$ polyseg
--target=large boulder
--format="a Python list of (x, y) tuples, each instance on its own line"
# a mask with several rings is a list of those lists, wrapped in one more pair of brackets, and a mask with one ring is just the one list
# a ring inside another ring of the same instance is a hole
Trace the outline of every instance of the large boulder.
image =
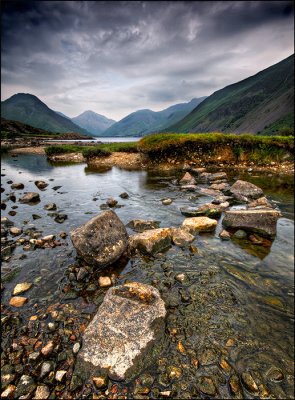
[(141, 233), (133, 235), (129, 237), (129, 249), (132, 253), (137, 250), (143, 254), (152, 255), (157, 253), (169, 247), (171, 244), (172, 228), (161, 228), (155, 229), (147, 230)]
[(187, 218), (183, 221), (182, 226), (182, 228), (188, 231), (192, 234), (194, 234), (200, 232), (210, 232), (214, 231), (217, 225), (217, 220), (206, 217), (193, 217), (191, 218)]
[(237, 180), (229, 189), (231, 193), (237, 201), (242, 202), (249, 202), (249, 201), (257, 199), (263, 196), (263, 192), (262, 189), (251, 183), (246, 181), (241, 180)]
[(75, 374), (83, 373), (85, 377), (94, 376), (104, 370), (108, 370), (108, 374), (111, 379), (128, 381), (138, 374), (142, 368), (146, 368), (151, 362), (155, 361), (164, 332), (164, 320), (166, 313), (165, 306), (157, 289), (149, 285), (133, 282), (124, 285), (113, 287), (108, 290), (102, 303), (93, 319), (84, 332), (82, 348), (78, 354), (77, 364)]
[(246, 231), (255, 232), (262, 236), (267, 237), (274, 238), (276, 234), (276, 226), (278, 218), (281, 216), (280, 212), (275, 210), (258, 210), (252, 209), (250, 210), (236, 210), (226, 211), (222, 223), (225, 228), (236, 230), (241, 229)]
[(114, 211), (105, 211), (90, 220), (83, 225), (75, 229), (70, 233), (73, 244), (76, 249), (78, 256), (85, 260), (88, 264), (102, 268), (114, 263), (122, 254), (126, 250), (128, 243), (128, 235), (125, 227)]

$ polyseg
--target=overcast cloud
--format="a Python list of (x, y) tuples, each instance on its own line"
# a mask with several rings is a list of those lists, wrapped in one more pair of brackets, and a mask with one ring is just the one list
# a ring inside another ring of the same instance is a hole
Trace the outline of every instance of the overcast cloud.
[(35, 94), (51, 108), (62, 112), (71, 117), (75, 116), (88, 109), (117, 120), (138, 109), (148, 108), (157, 111), (176, 103), (188, 101), (195, 97), (209, 95), (227, 85), (245, 78), (291, 55), (294, 51), (294, 10), (292, 2), (286, 1), (157, 2), (43, 1), (38, 2), (21, 1), (17, 2), (2, 2), (2, 51), (1, 84), (2, 101), (19, 92)]

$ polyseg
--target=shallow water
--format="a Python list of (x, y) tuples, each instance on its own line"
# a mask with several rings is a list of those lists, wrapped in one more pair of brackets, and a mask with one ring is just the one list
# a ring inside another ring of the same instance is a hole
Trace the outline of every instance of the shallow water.
[[(194, 242), (197, 252), (182, 250), (174, 246), (154, 259), (128, 260), (92, 277), (86, 284), (96, 282), (97, 276), (114, 274), (118, 284), (132, 280), (152, 284), (160, 290), (168, 311), (165, 341), (160, 358), (146, 371), (153, 377), (153, 384), (147, 398), (160, 396), (157, 391), (170, 390), (174, 398), (188, 398), (188, 394), (198, 397), (208, 396), (201, 384), (203, 376), (211, 377), (217, 392), (213, 396), (230, 399), (229, 378), (250, 369), (261, 384), (265, 384), (274, 398), (290, 398), (293, 388), (293, 377), (294, 253), (294, 186), (290, 177), (232, 172), (230, 178), (242, 178), (260, 186), (268, 197), (282, 213), (277, 226), (277, 235), (270, 249), (262, 251), (256, 246), (241, 242), (225, 242), (220, 240), (218, 234), (222, 228), (220, 219), (215, 233), (199, 235)], [(134, 218), (161, 220), (161, 227), (180, 226), (184, 218), (178, 209), (183, 206), (207, 203), (213, 198), (207, 196), (195, 197), (194, 193), (182, 192), (171, 184), (172, 180), (182, 175), (181, 171), (166, 172), (128, 171), (115, 168), (103, 171), (90, 169), (84, 164), (50, 164), (44, 156), (24, 154), (17, 157), (4, 156), (2, 160), (2, 187), (6, 188), (2, 196), (2, 202), (11, 191), (8, 181), (21, 182), (26, 186), (23, 190), (14, 190), (17, 200), (26, 190), (40, 193), (41, 202), (33, 206), (7, 201), (7, 209), (2, 212), (2, 216), (7, 216), (19, 227), (27, 227), (31, 224), (44, 235), (57, 234), (61, 231), (69, 232), (101, 211), (100, 206), (110, 197), (117, 199), (121, 207), (114, 210), (125, 224)], [(27, 294), (29, 301), (21, 310), (22, 319), (25, 324), (34, 313), (47, 315), (44, 322), (53, 320), (47, 308), (53, 306), (63, 310), (64, 318), (74, 318), (76, 325), (87, 323), (102, 301), (105, 290), (100, 288), (90, 291), (81, 284), (74, 285), (68, 281), (69, 267), (76, 263), (75, 252), (68, 237), (64, 245), (53, 249), (40, 249), (24, 252), (21, 245), (16, 248), (10, 260), (2, 263), (2, 275), (5, 279), (3, 296), (3, 304), (9, 310), (13, 310), (8, 304), (12, 290), (17, 283), (25, 281), (34, 282), (34, 286)], [(57, 203), (57, 212), (67, 214), (68, 218), (61, 224), (57, 223), (43, 206), (50, 202)], [(277, 383), (268, 378), (267, 372), (273, 366), (283, 371), (284, 379)], [(181, 379), (175, 380), (168, 376), (170, 366), (180, 367), (182, 371)], [(41, 192), (34, 184), (34, 180), (45, 180), (50, 185)], [(226, 358), (231, 366), (230, 372), (224, 371), (219, 364), (221, 357)], [(137, 391), (138, 382), (133, 382), (127, 386), (129, 398)], [(186, 272), (189, 281), (182, 284), (174, 278), (181, 272)], [(170, 206), (163, 206), (160, 200), (167, 197), (174, 199)], [(8, 213), (14, 205), (18, 206), (16, 215), (11, 217)], [(243, 388), (242, 397), (253, 398), (253, 394)], [(181, 353), (177, 348), (179, 341), (183, 344), (186, 353)], [(118, 195), (128, 191), (129, 199), (123, 200)], [(200, 361), (198, 370), (193, 364), (195, 357)], [(234, 345), (226, 346), (228, 339), (234, 339)], [(37, 214), (42, 218), (33, 220), (32, 214)], [(57, 190), (53, 190), (53, 186), (62, 186)], [(86, 384), (83, 390), (90, 391)]]

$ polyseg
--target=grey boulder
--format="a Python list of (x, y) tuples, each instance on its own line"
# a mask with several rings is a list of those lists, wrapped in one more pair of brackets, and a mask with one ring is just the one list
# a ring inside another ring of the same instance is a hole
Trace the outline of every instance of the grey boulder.
[(81, 373), (86, 377), (108, 370), (110, 379), (128, 381), (153, 362), (158, 355), (159, 349), (164, 332), (164, 320), (166, 313), (165, 306), (157, 289), (149, 285), (133, 282), (124, 285), (113, 287), (108, 290), (102, 303), (93, 319), (84, 332), (82, 347), (78, 355), (75, 373)]
[(251, 183), (246, 181), (241, 180), (237, 180), (229, 189), (234, 198), (239, 202), (248, 202), (259, 198), (263, 196), (263, 192), (262, 189)]
[(125, 227), (114, 211), (105, 211), (94, 217), (83, 225), (70, 232), (71, 239), (79, 257), (86, 261), (89, 264), (101, 268), (105, 267), (115, 262), (123, 253), (126, 249), (128, 244), (128, 235)]
[(252, 209), (250, 210), (238, 210), (226, 211), (222, 223), (224, 227), (237, 230), (239, 229), (252, 232), (256, 232), (262, 236), (267, 237), (274, 238), (276, 234), (276, 226), (278, 218), (281, 216), (280, 212), (275, 210), (258, 210)]

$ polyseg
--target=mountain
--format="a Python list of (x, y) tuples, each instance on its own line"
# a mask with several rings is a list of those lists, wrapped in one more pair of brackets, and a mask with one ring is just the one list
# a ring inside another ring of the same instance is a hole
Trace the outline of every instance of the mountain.
[(75, 124), (71, 120), (66, 118), (52, 110), (36, 96), (29, 94), (20, 93), (14, 95), (1, 103), (1, 116), (7, 119), (17, 121), (52, 132), (66, 133), (67, 132), (74, 132), (89, 135), (89, 132)]
[(128, 115), (121, 120), (115, 123), (109, 128), (103, 132), (103, 136), (143, 136), (147, 134), (159, 131), (174, 123), (175, 123), (181, 119), (206, 98), (204, 97), (192, 99), (190, 102), (177, 104), (158, 112), (147, 109), (137, 111)]
[(93, 138), (91, 136), (87, 136), (77, 133), (55, 133), (51, 132), (22, 123), (18, 121), (8, 120), (1, 117), (1, 138), (7, 138), (12, 139), (18, 137), (22, 137), (26, 136), (32, 138), (38, 139), (39, 138), (49, 138), (74, 140), (91, 139)]
[(79, 126), (85, 129), (89, 132), (96, 136), (98, 136), (115, 123), (116, 121), (109, 119), (102, 115), (96, 113), (92, 111), (86, 111), (76, 117), (70, 119)]
[(63, 118), (71, 119), (71, 118), (67, 116), (63, 113), (58, 111), (54, 111), (59, 115), (65, 117)]
[(204, 132), (219, 131), (229, 133), (261, 133), (271, 130), (273, 134), (275, 129), (279, 130), (289, 125), (294, 126), (294, 55), (292, 55), (282, 61), (268, 68), (263, 70), (255, 75), (217, 91), (208, 97), (185, 117), (175, 124), (171, 124), (165, 131), (174, 132)]

